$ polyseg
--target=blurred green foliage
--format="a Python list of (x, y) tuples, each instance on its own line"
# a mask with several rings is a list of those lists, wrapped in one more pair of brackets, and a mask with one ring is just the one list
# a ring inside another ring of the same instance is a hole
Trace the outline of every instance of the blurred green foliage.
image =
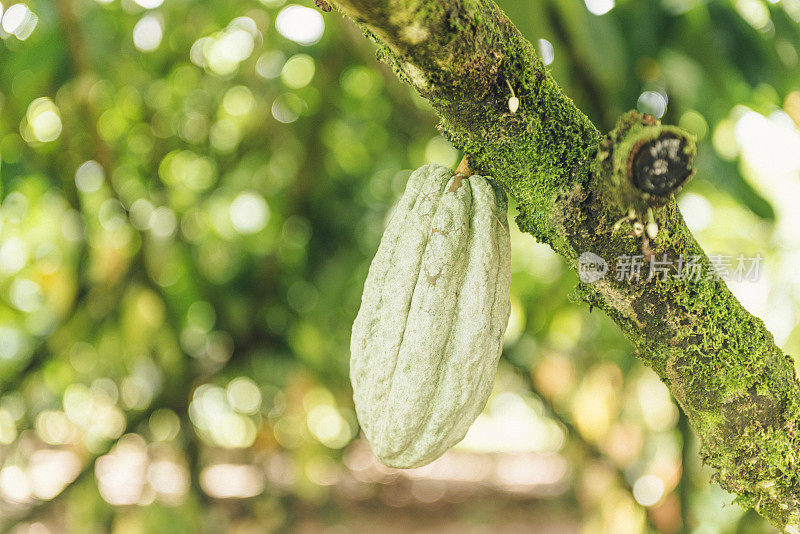
[[(403, 532), (412, 528), (542, 528), (544, 532), (769, 532), (757, 515), (737, 509), (701, 468), (693, 439), (666, 390), (637, 360), (611, 322), (567, 299), (576, 280), (553, 254), (517, 231), (514, 235), (513, 312), (494, 396), (462, 446), (430, 469), (403, 475), (377, 466), (359, 436), (348, 383), (349, 332), (367, 270), (392, 205), (402, 191), (410, 170), (430, 161), (455, 166), (460, 154), (436, 133), (431, 109), (376, 61), (371, 44), (342, 17), (279, 0), (32, 0), (0, 10), (0, 528), (17, 532), (208, 532), (321, 531), (327, 526)], [(699, 176), (680, 200), (691, 226), (708, 249), (766, 255), (768, 274), (737, 292), (752, 312), (763, 316), (781, 344), (796, 352), (800, 339), (794, 329), (800, 291), (792, 277), (793, 246), (800, 238), (793, 216), (800, 141), (800, 0), (502, 0), (500, 4), (546, 59), (556, 79), (598, 125), (608, 130), (621, 112), (636, 106), (692, 131), (700, 138)], [(782, 143), (759, 146), (772, 135)]]

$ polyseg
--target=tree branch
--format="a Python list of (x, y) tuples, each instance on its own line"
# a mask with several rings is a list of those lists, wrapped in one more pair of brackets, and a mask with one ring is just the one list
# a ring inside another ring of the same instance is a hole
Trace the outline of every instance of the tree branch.
[[(800, 392), (792, 360), (777, 347), (762, 321), (747, 313), (715, 273), (712, 265), (684, 223), (671, 194), (691, 176), (694, 140), (675, 127), (662, 126), (653, 118), (632, 113), (622, 117), (616, 129), (605, 139), (551, 78), (531, 46), (491, 0), (339, 0), (331, 3), (361, 26), (379, 44), (379, 57), (431, 102), (441, 118), (441, 130), (469, 155), (469, 167), (500, 182), (518, 204), (518, 227), (551, 246), (577, 271), (583, 264), (581, 254), (592, 252), (599, 264), (614, 265), (618, 258), (634, 258), (646, 266), (642, 278), (608, 276), (580, 283), (575, 296), (609, 314), (636, 347), (638, 356), (656, 371), (675, 396), (701, 440), (703, 461), (716, 469), (716, 479), (744, 505), (753, 507), (786, 532), (800, 534), (800, 438), (797, 434)], [(673, 264), (659, 276), (648, 276), (648, 262), (664, 259), (690, 261), (702, 269), (702, 277), (686, 276), (684, 263)], [(519, 98), (519, 110), (508, 106), (511, 96)]]

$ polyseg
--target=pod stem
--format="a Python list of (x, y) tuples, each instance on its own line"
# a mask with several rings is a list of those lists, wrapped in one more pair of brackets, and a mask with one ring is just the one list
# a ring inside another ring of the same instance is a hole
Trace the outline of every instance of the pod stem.
[(456, 169), (456, 173), (462, 175), (469, 177), (475, 173), (470, 169), (468, 159), (465, 154), (461, 161)]

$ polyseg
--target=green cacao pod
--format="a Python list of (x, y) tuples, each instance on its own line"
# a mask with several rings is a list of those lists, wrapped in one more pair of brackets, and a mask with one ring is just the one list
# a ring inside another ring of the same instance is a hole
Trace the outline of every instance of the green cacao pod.
[(360, 308), (352, 330), (350, 371), (358, 420), (377, 457), (388, 466), (407, 468), (428, 464), (461, 440), (484, 406), (492, 388), (509, 315), (510, 251), (506, 195), (482, 177), (457, 175), (449, 168), (426, 164), (411, 175), (406, 190), (390, 220), (368, 274)]

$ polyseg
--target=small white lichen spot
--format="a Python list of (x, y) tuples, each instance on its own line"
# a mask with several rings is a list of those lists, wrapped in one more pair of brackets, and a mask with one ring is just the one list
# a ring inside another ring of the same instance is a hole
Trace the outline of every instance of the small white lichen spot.
[(796, 525), (787, 525), (784, 531), (788, 534), (800, 534), (800, 527)]
[(519, 99), (515, 96), (511, 96), (513, 97), (509, 98), (508, 103), (509, 111), (513, 114), (514, 114), (518, 111), (520, 103)]
[(430, 35), (429, 30), (417, 22), (413, 24), (405, 27), (401, 31), (401, 38), (410, 44), (415, 45), (419, 44), (427, 39)]
[(419, 88), (427, 88), (428, 84), (428, 80), (422, 69), (413, 64), (409, 62), (405, 62), (403, 66), (405, 72), (408, 76), (413, 84), (415, 86)]
[(650, 239), (654, 239), (657, 237), (658, 233), (658, 225), (655, 223), (650, 222), (652, 223), (647, 223), (646, 228), (647, 235), (648, 235)]
[(491, 391), (510, 312), (510, 245), (505, 194), (481, 176), (466, 177), (440, 165), (426, 165), (413, 173), (387, 227), (367, 276), (361, 306), (352, 330), (350, 372), (358, 420), (377, 457), (390, 467), (409, 468), (428, 464), (461, 440), (482, 410)]

